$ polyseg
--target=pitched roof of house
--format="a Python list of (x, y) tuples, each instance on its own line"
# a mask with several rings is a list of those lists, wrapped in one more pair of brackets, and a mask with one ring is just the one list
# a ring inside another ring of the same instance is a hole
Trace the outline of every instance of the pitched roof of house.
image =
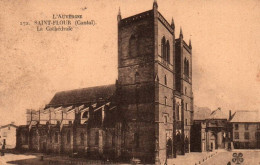
[(99, 99), (107, 100), (111, 99), (112, 96), (114, 96), (116, 89), (116, 85), (114, 84), (110, 85), (107, 85), (78, 89), (66, 91), (57, 92), (52, 99), (48, 105), (50, 106), (61, 105), (77, 104), (82, 103), (95, 102)]
[(216, 109), (217, 110), (212, 111), (207, 107), (200, 107), (194, 106), (194, 120), (199, 120), (214, 119), (219, 119), (223, 120), (224, 119), (228, 119), (228, 118), (223, 112), (220, 108)]
[(217, 109), (211, 112), (210, 117), (209, 115), (208, 119), (227, 119), (227, 116), (222, 112), (220, 108)]
[(258, 111), (254, 111), (242, 110), (244, 111), (239, 111), (235, 112), (234, 116), (233, 117), (230, 121), (231, 122), (244, 122), (253, 123), (260, 122), (260, 113)]
[(194, 120), (204, 120), (210, 116), (211, 110), (207, 107), (200, 107), (194, 106)]
[(17, 128), (19, 127), (13, 124), (8, 124), (6, 125), (0, 126), (0, 129), (10, 126)]

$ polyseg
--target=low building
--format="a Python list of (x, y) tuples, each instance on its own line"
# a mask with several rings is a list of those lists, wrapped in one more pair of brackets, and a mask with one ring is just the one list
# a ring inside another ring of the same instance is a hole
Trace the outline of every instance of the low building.
[(192, 147), (191, 145), (191, 151), (197, 152), (212, 151), (216, 149), (226, 149), (231, 148), (231, 130), (228, 124), (228, 119), (221, 110), (219, 107), (218, 109), (211, 112), (207, 112), (210, 114), (203, 114), (203, 117), (198, 117), (200, 116), (196, 115), (195, 114), (193, 127), (191, 131), (192, 135), (191, 140)]
[(15, 148), (16, 144), (16, 132), (17, 126), (12, 123), (10, 124), (4, 125), (0, 127), (0, 148), (4, 147), (3, 146), (4, 144), (5, 149), (11, 149)]
[(230, 121), (231, 124), (233, 129), (232, 134), (232, 139), (234, 143), (234, 148), (239, 149), (260, 148), (260, 115), (258, 111), (237, 111), (232, 115), (232, 119)]

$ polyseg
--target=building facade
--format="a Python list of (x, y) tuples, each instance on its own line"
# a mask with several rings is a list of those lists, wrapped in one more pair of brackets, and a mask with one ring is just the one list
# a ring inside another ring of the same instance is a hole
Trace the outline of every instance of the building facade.
[(232, 134), (233, 135), (232, 137), (234, 145), (234, 148), (239, 149), (248, 149), (252, 148), (253, 149), (258, 148), (259, 150), (260, 146), (260, 116), (258, 111), (239, 111), (235, 112), (231, 120), (230, 119), (230, 123), (233, 129)]
[(21, 126), (18, 131), (19, 135), (19, 147), (25, 147), (39, 151), (45, 151), (61, 153), (66, 152), (70, 153), (79, 152), (86, 155), (95, 155), (126, 159), (137, 158), (144, 162), (160, 164), (164, 163), (168, 158), (173, 158), (177, 155), (183, 155), (187, 152), (190, 152), (190, 131), (193, 121), (192, 64), (192, 47), (190, 41), (188, 45), (183, 39), (183, 34), (181, 29), (179, 38), (175, 38), (175, 27), (173, 18), (171, 24), (162, 16), (158, 10), (158, 3), (155, 1), (151, 10), (126, 18), (122, 18), (121, 13), (117, 15), (118, 25), (118, 79), (115, 85), (89, 88), (78, 90), (60, 92), (56, 94), (48, 105), (42, 110), (35, 112), (29, 111), (27, 126)]
[(197, 116), (195, 117), (193, 126), (191, 132), (191, 143), (193, 144), (191, 148), (191, 151), (196, 152), (204, 152), (213, 151), (217, 149), (231, 149), (233, 148), (231, 132), (232, 132), (232, 128), (229, 123), (229, 118), (224, 115), (220, 108), (218, 108), (218, 109), (211, 112), (210, 113), (207, 117), (203, 118), (196, 118)]
[(4, 146), (5, 149), (12, 149), (16, 147), (16, 132), (17, 126), (12, 123), (11, 124), (7, 124), (7, 125), (0, 126), (0, 148), (2, 148)]

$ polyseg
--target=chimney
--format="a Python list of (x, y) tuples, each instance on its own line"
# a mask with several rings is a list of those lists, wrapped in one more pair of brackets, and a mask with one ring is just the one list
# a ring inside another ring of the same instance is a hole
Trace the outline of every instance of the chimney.
[(231, 119), (232, 113), (230, 109), (229, 112), (229, 121)]

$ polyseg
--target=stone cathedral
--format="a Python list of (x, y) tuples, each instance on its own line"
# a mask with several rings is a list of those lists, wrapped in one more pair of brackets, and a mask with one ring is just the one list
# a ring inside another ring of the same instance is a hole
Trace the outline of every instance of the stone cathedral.
[(27, 110), (27, 125), (18, 127), (17, 136), (17, 148), (23, 150), (28, 150), (51, 153), (80, 155), (84, 157), (120, 160), (130, 160), (134, 158), (139, 159), (144, 163), (162, 164), (168, 159), (190, 152), (190, 129), (193, 123), (193, 103), (192, 80), (192, 51), (191, 40), (188, 45), (183, 39), (183, 34), (181, 29), (178, 38), (176, 38), (174, 21), (168, 22), (161, 14), (158, 10), (158, 3), (154, 1), (152, 9), (127, 18), (122, 18), (120, 11), (117, 17), (118, 23), (118, 78), (115, 84), (58, 92), (44, 108), (37, 111), (33, 110)]

